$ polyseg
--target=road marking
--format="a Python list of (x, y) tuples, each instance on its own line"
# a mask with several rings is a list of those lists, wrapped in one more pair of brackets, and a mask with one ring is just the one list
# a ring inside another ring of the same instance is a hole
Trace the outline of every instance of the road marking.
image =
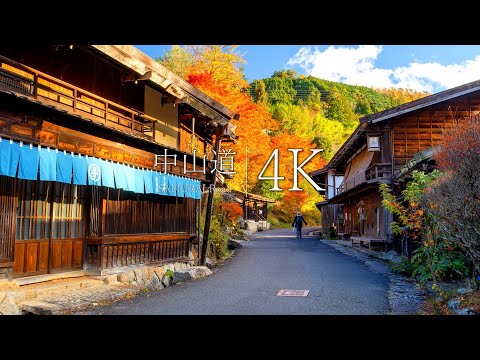
[(307, 297), (309, 293), (309, 290), (298, 290), (286, 289), (282, 289), (277, 292), (276, 296), (291, 297)]

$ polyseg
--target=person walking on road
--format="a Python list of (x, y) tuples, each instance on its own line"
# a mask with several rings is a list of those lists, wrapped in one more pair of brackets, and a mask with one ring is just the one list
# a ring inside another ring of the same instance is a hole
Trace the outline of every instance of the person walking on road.
[(305, 223), (305, 225), (308, 225), (301, 214), (301, 213), (299, 210), (293, 221), (292, 226), (296, 228), (297, 238), (302, 238), (302, 234), (301, 230), (302, 230), (303, 223)]

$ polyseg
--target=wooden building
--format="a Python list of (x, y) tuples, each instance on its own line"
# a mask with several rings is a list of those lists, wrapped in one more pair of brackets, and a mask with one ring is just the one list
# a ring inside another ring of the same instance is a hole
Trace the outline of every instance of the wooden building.
[(230, 190), (227, 194), (233, 194), (235, 201), (239, 203), (243, 210), (243, 216), (244, 220), (249, 221), (260, 222), (264, 222), (268, 221), (268, 211), (267, 207), (268, 203), (274, 203), (275, 201), (262, 196), (257, 194), (252, 194), (234, 190)]
[(339, 150), (335, 153), (328, 165), (309, 174), (315, 181), (327, 190), (322, 193), (326, 199), (316, 205), (322, 214), (323, 233), (327, 235), (331, 227), (335, 226), (340, 237), (351, 237), (353, 242), (371, 246), (379, 245), (387, 249), (394, 239), (390, 226), (392, 215), (382, 207), (382, 197), (379, 191), (379, 184), (384, 183), (391, 184), (396, 195), (400, 194), (413, 169), (433, 170), (432, 155), (435, 147), (442, 139), (444, 130), (454, 126), (456, 120), (478, 114), (480, 110), (480, 81), (476, 81), (361, 118), (360, 124)]
[(238, 116), (132, 46), (96, 45), (87, 46), (57, 45), (30, 47), (0, 47), (0, 278), (32, 277), (32, 282), (40, 275), (81, 271), (91, 274), (114, 273), (131, 266), (187, 259), (199, 229), (197, 216), (202, 185), (211, 178), (209, 165), (202, 172), (203, 156), (212, 161), (214, 146), (218, 145), (222, 134), (227, 133), (229, 121)]

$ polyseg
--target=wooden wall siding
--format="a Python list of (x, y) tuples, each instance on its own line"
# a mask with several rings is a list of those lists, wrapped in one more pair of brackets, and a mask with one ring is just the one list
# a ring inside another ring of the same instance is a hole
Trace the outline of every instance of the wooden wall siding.
[(338, 215), (343, 215), (343, 205), (339, 204), (326, 204), (321, 207), (322, 232), (326, 237), (329, 237), (329, 232), (330, 228), (334, 223), (337, 229), (337, 233), (344, 233), (345, 231), (344, 223), (342, 220), (338, 221)]
[(17, 199), (15, 195), (16, 190), (15, 188), (16, 184), (15, 179), (8, 177), (0, 176), (0, 263), (10, 262), (13, 261), (13, 252), (15, 229), (15, 222), (17, 203)]
[[(360, 200), (364, 200), (367, 213), (367, 218), (364, 229), (366, 237), (385, 237), (384, 221), (385, 222), (383, 209), (381, 202), (381, 194), (375, 189), (363, 193), (361, 196), (355, 196), (344, 202), (344, 208), (343, 212), (348, 214), (347, 217), (348, 217), (345, 228), (345, 232), (349, 233), (353, 236), (359, 236), (359, 230), (358, 209), (357, 205)], [(380, 232), (377, 232), (377, 214), (374, 209), (377, 209), (378, 215), (378, 224)]]
[(198, 134), (196, 134), (194, 139), (190, 129), (183, 124), (181, 124), (179, 128), (180, 150), (188, 153), (193, 154), (193, 150), (197, 150), (196, 153), (198, 157), (202, 157), (205, 153), (205, 149), (204, 140), (200, 138)]
[[(267, 204), (263, 202), (249, 201), (247, 200), (245, 204), (243, 204), (244, 215), (244, 219), (246, 220), (250, 220), (258, 222), (259, 221), (263, 221), (268, 216), (267, 209)], [(262, 210), (262, 214), (260, 214), (260, 210)]]
[(391, 132), (389, 126), (385, 126), (380, 133), (381, 133), (381, 150), (374, 159), (377, 163), (387, 163), (392, 164), (392, 156), (391, 149), (392, 151), (391, 136)]
[(67, 270), (72, 269), (82, 269), (83, 259), (84, 239), (56, 239), (52, 241), (51, 250), (52, 248), (51, 261), (51, 272), (53, 273)]
[(459, 118), (465, 118), (472, 114), (469, 103), (462, 100), (450, 105), (454, 110), (451, 114), (448, 110), (448, 105), (444, 105), (433, 107), (429, 110), (419, 111), (407, 116), (402, 117), (391, 121), (393, 132), (392, 138), (394, 147), (393, 155), (394, 157), (394, 171), (396, 172), (412, 158), (415, 153), (437, 145), (442, 140), (444, 130), (454, 126), (454, 117)]
[(202, 132), (198, 126), (195, 130), (195, 137), (197, 138), (192, 141), (192, 120), (191, 119), (187, 120), (181, 120), (179, 126), (179, 150), (192, 154), (194, 149), (197, 149), (197, 157), (203, 157), (205, 154), (207, 159), (213, 159), (214, 155), (213, 150), (213, 141), (212, 137), (205, 134), (205, 132)]
[(49, 268), (48, 264), (49, 258), (49, 239), (44, 239), (42, 240), (16, 241), (15, 244), (15, 250), (14, 273), (15, 276), (21, 275), (21, 276), (45, 274), (48, 273)]
[[(30, 115), (25, 115), (25, 110), (6, 110), (12, 107), (0, 96), (0, 136), (6, 136), (10, 138), (44, 146), (49, 146), (63, 150), (115, 161), (153, 170), (164, 171), (164, 166), (155, 166), (155, 153), (123, 144), (117, 141), (108, 140), (88, 133), (93, 133), (92, 128), (87, 132), (78, 131)], [(177, 166), (167, 165), (167, 172), (200, 180), (206, 180), (205, 174), (201, 172), (188, 172), (184, 174), (184, 159), (182, 155), (177, 155)], [(192, 157), (187, 155), (187, 169), (193, 169)], [(167, 154), (173, 154), (173, 150), (168, 150)], [(197, 170), (201, 165), (201, 161), (198, 161)], [(58, 123), (66, 124), (64, 120)]]
[(107, 189), (107, 196), (103, 204), (104, 222), (105, 235), (128, 234), (144, 234), (178, 232), (183, 232), (191, 234), (195, 234), (197, 213), (195, 199), (141, 194), (137, 194), (121, 190)]

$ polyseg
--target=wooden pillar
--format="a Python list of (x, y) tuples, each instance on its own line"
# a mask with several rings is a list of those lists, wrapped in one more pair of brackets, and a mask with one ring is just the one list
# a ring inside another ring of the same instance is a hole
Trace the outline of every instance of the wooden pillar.
[[(200, 262), (203, 267), (206, 263), (206, 255), (209, 242), (209, 237), (211, 221), (211, 218), (213, 210), (213, 201), (216, 179), (216, 172), (212, 171), (210, 175), (210, 183), (208, 195), (205, 224)], [(215, 144), (215, 154), (214, 158), (218, 168), (218, 155), (220, 151), (221, 142), (217, 134)]]
[[(200, 257), (200, 253), (201, 245), (200, 239), (201, 219), (201, 196), (200, 194), (200, 199), (197, 201), (194, 202), (196, 203), (198, 208), (196, 209), (197, 213), (197, 232), (196, 230), (197, 236), (197, 261)], [(192, 246), (192, 250), (193, 252), (193, 248)]]
[(247, 213), (247, 206), (246, 201), (244, 196), (243, 203), (244, 215), (244, 219), (246, 222), (248, 214)]
[[(82, 190), (84, 191), (82, 209), (82, 220), (84, 228), (83, 229), (83, 270), (87, 270), (88, 266), (88, 251), (87, 243), (89, 235), (91, 211), (90, 210), (91, 206), (92, 196), (91, 192), (87, 186)], [(81, 191), (80, 186), (81, 185), (77, 185), (78, 189), (77, 191)]]

